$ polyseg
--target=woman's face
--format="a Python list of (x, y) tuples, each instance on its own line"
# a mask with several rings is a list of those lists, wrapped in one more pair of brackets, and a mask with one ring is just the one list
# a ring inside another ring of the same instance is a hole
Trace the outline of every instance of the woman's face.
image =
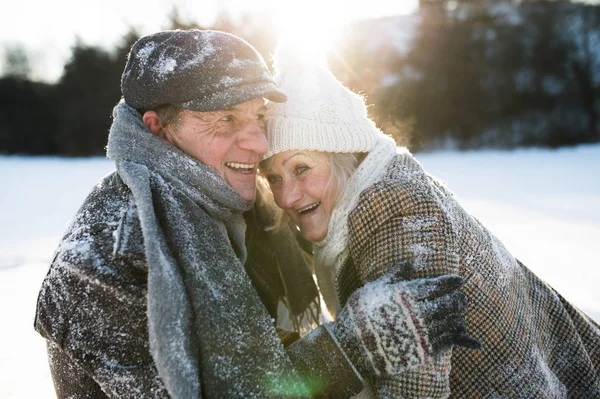
[(304, 238), (310, 241), (318, 241), (326, 238), (329, 221), (334, 204), (335, 192), (327, 189), (331, 176), (331, 167), (325, 154), (320, 152), (291, 150), (273, 156), (268, 169), (261, 171), (268, 181), (276, 202), (286, 213), (299, 228)]

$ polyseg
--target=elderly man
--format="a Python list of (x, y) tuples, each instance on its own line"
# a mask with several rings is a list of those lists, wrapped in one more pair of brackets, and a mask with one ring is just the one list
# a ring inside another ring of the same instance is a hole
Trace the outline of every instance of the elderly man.
[[(100, 181), (84, 202), (60, 244), (39, 295), (35, 328), (47, 340), (50, 365), (58, 398), (138, 397), (256, 397), (303, 396), (308, 390), (299, 380), (273, 324), (279, 302), (286, 304), (297, 319), (312, 311), (318, 295), (300, 248), (291, 234), (265, 233), (261, 224), (269, 214), (259, 207), (252, 208), (255, 195), (257, 166), (267, 148), (264, 124), (264, 98), (285, 102), (286, 96), (277, 90), (262, 58), (247, 42), (223, 32), (191, 30), (161, 32), (141, 38), (133, 45), (121, 81), (123, 100), (116, 106), (108, 141), (108, 157), (115, 161), (117, 170)], [(245, 241), (253, 242), (248, 252)]]
[[(267, 149), (264, 122), (264, 100), (285, 101), (285, 95), (276, 89), (265, 62), (247, 42), (223, 32), (191, 30), (161, 32), (141, 38), (133, 45), (121, 81), (123, 100), (116, 106), (108, 141), (107, 156), (116, 162), (116, 171), (100, 181), (88, 196), (59, 245), (39, 294), (35, 328), (47, 340), (50, 365), (58, 398), (119, 398), (162, 397), (186, 398), (237, 397), (243, 398), (300, 397), (328, 393), (343, 398), (362, 389), (362, 381), (331, 333), (322, 327), (285, 349), (273, 322), (284, 303), (297, 321), (314, 311), (319, 298), (304, 258), (291, 230), (268, 234), (263, 228), (270, 216), (258, 203), (254, 205), (257, 166)], [(397, 291), (391, 281), (392, 290), (408, 301), (409, 286)], [(430, 283), (426, 292), (448, 293), (457, 287), (435, 290)], [(464, 305), (446, 313), (454, 321)], [(344, 335), (346, 345), (356, 338), (349, 329)]]

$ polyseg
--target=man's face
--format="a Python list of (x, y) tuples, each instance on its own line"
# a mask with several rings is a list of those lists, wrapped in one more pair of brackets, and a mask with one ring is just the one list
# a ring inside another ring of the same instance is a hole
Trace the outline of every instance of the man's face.
[(184, 110), (176, 126), (165, 128), (166, 140), (184, 152), (211, 167), (244, 199), (251, 200), (255, 197), (257, 167), (267, 149), (266, 130), (264, 120), (266, 109), (263, 98), (256, 98), (228, 109), (209, 112), (204, 112)]

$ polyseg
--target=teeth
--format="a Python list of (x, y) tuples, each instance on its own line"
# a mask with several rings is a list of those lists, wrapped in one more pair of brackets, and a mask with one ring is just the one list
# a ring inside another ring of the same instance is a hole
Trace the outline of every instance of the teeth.
[(313, 204), (312, 204), (302, 209), (298, 210), (299, 213), (305, 213), (315, 208), (320, 205), (320, 202), (318, 202)]
[(240, 169), (253, 169), (255, 165), (253, 164), (249, 164), (235, 163), (230, 162), (226, 163), (226, 165), (231, 168)]

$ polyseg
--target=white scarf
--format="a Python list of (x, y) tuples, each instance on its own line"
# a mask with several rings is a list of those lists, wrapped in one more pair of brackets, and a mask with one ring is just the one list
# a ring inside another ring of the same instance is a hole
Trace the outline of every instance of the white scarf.
[(348, 180), (332, 212), (329, 222), (327, 235), (322, 241), (314, 242), (313, 247), (315, 258), (315, 272), (321, 293), (331, 315), (334, 319), (339, 309), (339, 303), (336, 292), (336, 285), (338, 273), (348, 257), (348, 218), (350, 213), (357, 205), (360, 193), (378, 181), (384, 174), (390, 161), (397, 153), (407, 151), (405, 148), (397, 148), (394, 139), (382, 133), (374, 147)]

